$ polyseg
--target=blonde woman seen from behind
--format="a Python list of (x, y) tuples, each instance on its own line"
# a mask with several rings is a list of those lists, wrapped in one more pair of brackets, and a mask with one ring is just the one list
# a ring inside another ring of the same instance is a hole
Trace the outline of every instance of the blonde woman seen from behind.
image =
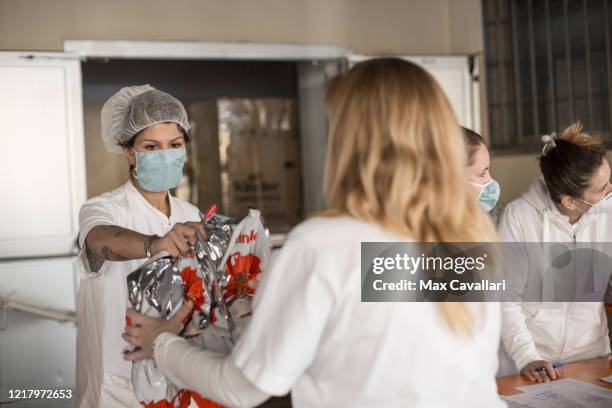
[(330, 128), (325, 175), (325, 195), (328, 209), (296, 227), (266, 273), (255, 297), (252, 322), (229, 357), (194, 348), (176, 335), (164, 332), (164, 322), (129, 313), (142, 326), (127, 333), (125, 339), (143, 350), (132, 358), (146, 357), (154, 343), (154, 356), (160, 369), (176, 383), (228, 406), (255, 406), (272, 395), (283, 395), (290, 391), (294, 407), (504, 407), (497, 394), (495, 379), (500, 326), (499, 306), (495, 304), (431, 303), (361, 303), (360, 245), (369, 241), (445, 241), (476, 242), (496, 240), (495, 231), (473, 197), (463, 173), (466, 164), (464, 139), (445, 95), (432, 77), (416, 65), (397, 59), (381, 59), (360, 63), (331, 83), (327, 100)]

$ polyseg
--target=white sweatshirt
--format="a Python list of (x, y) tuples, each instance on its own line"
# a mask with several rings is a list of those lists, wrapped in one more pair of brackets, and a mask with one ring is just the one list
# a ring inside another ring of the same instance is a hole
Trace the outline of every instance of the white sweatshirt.
[(346, 217), (318, 217), (307, 220), (294, 229), (264, 275), (255, 297), (252, 321), (228, 358), (195, 348), (173, 335), (161, 334), (155, 342), (155, 358), (160, 369), (176, 383), (224, 404), (235, 406), (254, 406), (268, 395), (285, 395), (290, 389), (293, 407), (505, 407), (498, 395), (495, 380), (500, 324), (499, 303), (487, 303), (483, 314), (480, 304), (471, 304), (478, 329), (471, 339), (455, 335), (440, 314), (435, 303), (361, 302), (361, 242), (406, 241), (373, 224)]
[[(605, 310), (602, 302), (554, 302), (540, 303), (532, 302), (512, 303), (502, 303), (502, 340), (503, 348), (500, 365), (500, 376), (516, 372), (532, 361), (537, 360), (566, 363), (605, 355), (611, 352)], [(500, 221), (499, 232), (501, 242), (612, 242), (612, 217), (600, 208), (595, 208), (582, 216), (576, 224), (570, 224), (568, 218), (560, 213), (551, 199), (543, 178), (539, 177), (535, 179), (528, 191), (507, 206)], [(524, 278), (513, 276), (514, 283)]]

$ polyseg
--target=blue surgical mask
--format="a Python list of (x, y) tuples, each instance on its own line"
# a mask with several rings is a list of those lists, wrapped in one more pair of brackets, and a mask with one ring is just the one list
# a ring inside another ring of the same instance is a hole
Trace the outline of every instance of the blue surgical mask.
[(493, 179), (484, 184), (470, 183), (475, 186), (480, 187), (480, 191), (477, 200), (483, 209), (488, 212), (492, 210), (495, 206), (499, 198), (500, 194), (500, 187), (498, 183)]
[(183, 174), (183, 168), (186, 155), (186, 150), (180, 147), (175, 149), (166, 149), (153, 151), (135, 152), (136, 162), (136, 172), (135, 177), (142, 188), (151, 192), (159, 192), (166, 191), (177, 186)]

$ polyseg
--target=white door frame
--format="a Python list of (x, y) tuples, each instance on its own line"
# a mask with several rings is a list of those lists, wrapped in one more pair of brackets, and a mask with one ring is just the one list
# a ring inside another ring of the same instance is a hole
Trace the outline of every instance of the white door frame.
[(345, 58), (353, 51), (348, 47), (336, 45), (315, 45), (264, 43), (201, 42), (189, 41), (129, 41), (95, 40), (64, 40), (64, 51), (82, 57), (100, 58), (161, 59), (186, 59), (247, 60), (321, 60)]

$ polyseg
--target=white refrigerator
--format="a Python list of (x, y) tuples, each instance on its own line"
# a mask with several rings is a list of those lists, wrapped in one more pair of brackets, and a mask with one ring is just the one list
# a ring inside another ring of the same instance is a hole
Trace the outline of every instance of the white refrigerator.
[[(45, 401), (28, 401), (24, 399), (9, 399), (9, 390), (32, 389), (63, 389), (74, 388), (76, 326), (74, 320), (75, 298), (77, 282), (73, 265), (75, 254), (75, 241), (78, 231), (78, 211), (86, 196), (83, 138), (80, 61), (60, 53), (55, 54), (0, 52), (0, 148), (4, 155), (0, 163), (0, 173), (3, 184), (0, 202), (0, 405), (9, 402), (28, 406)], [(52, 402), (58, 406), (72, 406), (74, 401), (57, 401), (46, 400), (47, 405)]]

